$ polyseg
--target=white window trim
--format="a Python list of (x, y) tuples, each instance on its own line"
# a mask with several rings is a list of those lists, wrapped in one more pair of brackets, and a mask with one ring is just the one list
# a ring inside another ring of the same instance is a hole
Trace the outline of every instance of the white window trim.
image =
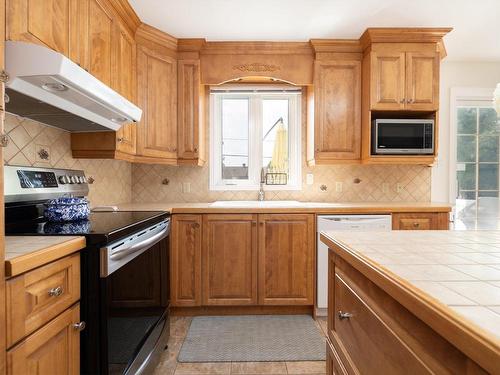
[[(222, 144), (215, 141), (221, 138), (221, 127), (215, 126), (221, 122), (221, 115), (219, 102), (222, 96), (210, 94), (210, 137), (209, 141), (210, 145), (209, 166), (209, 189), (212, 191), (251, 191), (260, 189), (260, 168), (254, 168), (250, 166), (260, 165), (262, 152), (262, 142), (256, 143), (255, 141), (262, 138), (262, 127), (253, 126), (255, 119), (255, 115), (261, 117), (260, 108), (254, 107), (257, 102), (250, 100), (250, 106), (249, 119), (250, 123), (249, 136), (249, 150), (257, 150), (252, 154), (250, 151), (249, 164), (249, 180), (233, 180), (226, 182), (222, 179), (221, 170), (217, 166), (221, 165)], [(291, 156), (289, 162), (289, 175), (292, 177), (287, 185), (264, 185), (264, 191), (291, 190), (302, 190), (302, 181), (301, 130), (302, 126), (301, 117), (300, 93), (290, 93), (286, 96), (293, 102), (289, 107), (289, 155)], [(275, 98), (283, 98), (283, 93), (279, 94), (258, 92), (254, 93), (230, 93), (224, 94), (226, 98), (229, 97), (240, 98), (245, 97), (260, 96), (264, 99)]]
[[(490, 102), (493, 106), (493, 93), (496, 88), (480, 88), (460, 87), (450, 88), (450, 131), (449, 135), (450, 139), (449, 148), (450, 153), (449, 156), (449, 195), (451, 204), (455, 206), (457, 191), (456, 169), (457, 133), (457, 109), (462, 106), (463, 106), (464, 102)], [(490, 106), (483, 105), (485, 108)], [(482, 107), (479, 103), (478, 107)]]

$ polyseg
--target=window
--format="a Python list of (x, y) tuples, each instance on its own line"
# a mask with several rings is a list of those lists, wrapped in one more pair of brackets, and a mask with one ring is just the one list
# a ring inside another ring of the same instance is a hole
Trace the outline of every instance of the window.
[(301, 91), (297, 89), (286, 89), (273, 87), (254, 89), (240, 86), (236, 89), (220, 88), (212, 90), (210, 97), (211, 103), (210, 148), (210, 190), (258, 190), (263, 170), (266, 183), (266, 190), (278, 189), (289, 190), (301, 190), (301, 170), (300, 99)]
[(458, 229), (461, 223), (470, 223), (464, 227), (471, 228), (482, 219), (488, 221), (490, 217), (498, 216), (497, 210), (500, 194), (500, 123), (496, 111), (493, 107), (493, 89), (454, 88), (451, 90), (450, 133), (451, 139), (456, 141), (450, 143), (450, 195), (455, 198), (455, 225)]
[(487, 107), (476, 105), (458, 106), (457, 112), (457, 199), (470, 199), (475, 200), (479, 197), (499, 197), (499, 164), (500, 160), (499, 145), (499, 129), (496, 111), (491, 105)]

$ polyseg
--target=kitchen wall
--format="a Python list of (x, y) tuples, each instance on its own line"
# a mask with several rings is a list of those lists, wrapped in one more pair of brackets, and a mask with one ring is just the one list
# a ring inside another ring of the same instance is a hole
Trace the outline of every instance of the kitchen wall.
[[(266, 199), (285, 200), (298, 200), (340, 202), (378, 202), (399, 201), (426, 202), (430, 201), (431, 191), (431, 168), (424, 166), (397, 165), (391, 166), (356, 165), (344, 165), (308, 167), (305, 160), (306, 137), (302, 136), (302, 191), (266, 191)], [(134, 202), (208, 202), (218, 200), (254, 200), (257, 196), (257, 191), (209, 191), (209, 168), (207, 163), (204, 167), (180, 166), (169, 166), (136, 164), (132, 165), (132, 198)], [(314, 177), (314, 182), (311, 186), (306, 184), (306, 176), (310, 172)], [(302, 135), (306, 134), (306, 114), (303, 113)], [(210, 141), (209, 136), (210, 131), (205, 131), (206, 136), (207, 150)], [(341, 191), (337, 191), (337, 181), (342, 183)], [(320, 189), (320, 185), (326, 185), (326, 192)], [(166, 179), (170, 180), (168, 185), (161, 183)], [(185, 187), (185, 183), (189, 184), (189, 193)]]
[(439, 153), (437, 162), (432, 169), (432, 182), (431, 197), (432, 201), (455, 203), (453, 197), (449, 197), (449, 183), (450, 173), (449, 169), (450, 153), (450, 140), (450, 127), (450, 89), (454, 87), (489, 88), (494, 88), (500, 81), (500, 62), (460, 62), (444, 60), (441, 65), (440, 86), (440, 107), (439, 130)]
[[(430, 198), (430, 183), (431, 171), (430, 167), (414, 166), (376, 166), (354, 165), (318, 166), (311, 168), (303, 165), (303, 191), (272, 191), (266, 192), (266, 199), (323, 201), (336, 202), (376, 202), (397, 201), (428, 202)], [(180, 167), (134, 164), (132, 168), (132, 196), (134, 202), (204, 202), (218, 200), (254, 200), (257, 196), (257, 191), (233, 191), (229, 192), (209, 191), (208, 187), (209, 173), (208, 167)], [(305, 184), (306, 173), (314, 173), (314, 185)], [(183, 183), (190, 183), (190, 192), (183, 192)], [(342, 182), (342, 192), (336, 192), (336, 182)], [(327, 185), (327, 191), (323, 192), (319, 189), (322, 184)], [(396, 184), (400, 184), (402, 188), (400, 192), (396, 191)], [(168, 185), (161, 184), (164, 179), (170, 180)], [(356, 178), (361, 179), (359, 183), (353, 182)]]
[[(89, 199), (92, 206), (107, 204), (117, 204), (131, 201), (131, 166), (128, 162), (112, 160), (84, 159), (74, 159), (71, 154), (70, 139), (70, 133), (58, 129), (43, 125), (37, 122), (7, 113), (5, 123), (5, 129), (10, 138), (8, 146), (4, 149), (4, 163), (11, 165), (49, 167), (75, 169), (83, 169), (88, 177), (92, 177), (95, 181), (90, 186)], [(49, 153), (49, 159), (45, 160), (39, 157), (38, 153), (42, 148)]]

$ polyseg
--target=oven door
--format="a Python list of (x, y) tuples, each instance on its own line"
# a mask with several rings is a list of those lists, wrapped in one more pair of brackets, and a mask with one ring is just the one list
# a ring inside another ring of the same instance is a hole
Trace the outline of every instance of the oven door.
[(103, 356), (101, 366), (103, 373), (124, 374), (135, 374), (148, 373), (158, 362), (160, 354), (164, 349), (168, 340), (169, 329), (168, 312), (169, 299), (168, 260), (168, 221), (165, 225), (159, 225), (139, 233), (139, 238), (128, 238), (101, 249), (101, 321), (103, 325), (101, 331), (101, 340), (106, 343), (107, 355)]
[(434, 150), (433, 143), (433, 123), (428, 121), (416, 120), (375, 120), (375, 136), (376, 144), (374, 150), (376, 154), (414, 154), (418, 155), (427, 154), (433, 154)]

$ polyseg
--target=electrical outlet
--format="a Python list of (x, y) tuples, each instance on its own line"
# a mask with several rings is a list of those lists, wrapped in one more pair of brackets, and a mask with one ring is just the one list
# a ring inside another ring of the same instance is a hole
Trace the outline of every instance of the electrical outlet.
[(404, 189), (403, 185), (401, 183), (397, 183), (396, 186), (396, 191), (397, 193), (401, 193)]
[(182, 184), (182, 192), (185, 193), (190, 193), (191, 189), (190, 188), (190, 184), (189, 182), (185, 182), (183, 183)]
[(383, 193), (387, 193), (389, 189), (389, 184), (387, 183), (382, 183), (382, 191)]
[(306, 174), (306, 184), (309, 185), (313, 185), (314, 181), (314, 177), (313, 174)]
[(342, 193), (343, 187), (343, 183), (341, 182), (336, 182), (335, 187), (336, 188), (336, 192), (340, 193), (341, 191)]

